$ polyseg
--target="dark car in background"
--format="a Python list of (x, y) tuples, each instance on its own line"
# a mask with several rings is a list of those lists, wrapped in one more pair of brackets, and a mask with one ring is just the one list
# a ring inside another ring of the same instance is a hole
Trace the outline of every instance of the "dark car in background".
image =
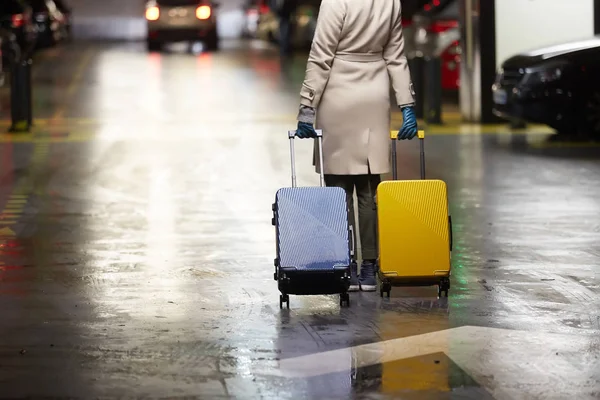
[(219, 39), (217, 21), (215, 10), (220, 5), (215, 2), (196, 0), (148, 0), (146, 4), (145, 16), (147, 23), (147, 46), (149, 51), (159, 51), (163, 44), (174, 42), (191, 42), (200, 41), (211, 51), (219, 50)]
[[(36, 28), (33, 19), (33, 14), (31, 6), (23, 0), (0, 0), (0, 29), (4, 30), (8, 33), (12, 33), (17, 44), (21, 52), (30, 54), (33, 50), (36, 42)], [(3, 50), (3, 61), (6, 61), (7, 54), (6, 47), (11, 41), (5, 40), (3, 44), (5, 48)]]
[(519, 54), (509, 58), (502, 63), (493, 86), (494, 112), (497, 116), (513, 121), (545, 124), (556, 130), (558, 134), (588, 138), (600, 139), (600, 35), (590, 39), (551, 46)]
[(33, 10), (33, 18), (37, 26), (38, 38), (37, 44), (41, 47), (45, 47), (52, 46), (62, 41), (67, 35), (67, 30), (66, 19), (65, 17), (56, 4), (54, 0), (27, 0), (30, 4)]
[(257, 32), (259, 23), (262, 16), (270, 12), (270, 10), (267, 4), (267, 0), (247, 0), (243, 8), (244, 14), (244, 21), (242, 29), (242, 35), (248, 38), (252, 38), (256, 37)]

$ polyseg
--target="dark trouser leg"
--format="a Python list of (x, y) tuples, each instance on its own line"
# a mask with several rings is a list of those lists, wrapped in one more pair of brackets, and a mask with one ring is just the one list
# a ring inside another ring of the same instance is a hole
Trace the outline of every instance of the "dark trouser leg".
[(381, 180), (380, 175), (363, 175), (357, 176), (356, 183), (356, 190), (357, 194), (360, 234), (363, 260), (374, 261), (378, 258), (377, 239), (377, 214), (375, 202), (376, 189)]
[(376, 189), (380, 181), (379, 175), (361, 175), (355, 180), (357, 193), (358, 205), (359, 223), (363, 261), (360, 269), (359, 286), (361, 291), (374, 291), (377, 289), (376, 266), (376, 261), (378, 253), (377, 244), (377, 213), (374, 198), (376, 194)]
[(350, 175), (325, 175), (325, 185), (331, 187), (339, 187), (345, 190), (347, 202), (349, 207), (348, 219), (349, 225), (354, 228), (356, 227), (354, 215), (354, 203), (353, 199), (354, 187), (354, 177)]
[[(348, 219), (349, 225), (353, 227), (356, 233), (356, 227), (354, 215), (354, 208), (353, 199), (354, 187), (355, 185), (353, 176), (337, 175), (325, 175), (325, 185), (331, 187), (341, 187), (346, 193), (346, 198), (349, 210), (348, 215)], [(356, 263), (352, 261), (351, 268), (351, 275), (349, 291), (359, 291), (358, 272), (358, 267)], [(355, 239), (353, 243), (356, 243)]]

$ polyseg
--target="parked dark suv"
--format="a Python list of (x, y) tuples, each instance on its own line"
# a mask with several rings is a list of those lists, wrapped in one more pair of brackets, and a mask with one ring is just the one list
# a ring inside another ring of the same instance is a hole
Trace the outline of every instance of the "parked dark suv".
[(557, 130), (560, 135), (575, 135), (579, 137), (600, 139), (600, 36), (585, 40), (561, 44), (519, 54), (505, 60), (502, 64), (493, 87), (494, 109), (495, 114), (510, 120), (517, 120), (545, 124)]
[[(14, 34), (17, 42), (22, 52), (31, 53), (34, 48), (36, 40), (36, 29), (33, 20), (33, 14), (32, 9), (24, 0), (0, 0), (0, 28), (5, 30)], [(3, 53), (4, 57), (7, 54)]]

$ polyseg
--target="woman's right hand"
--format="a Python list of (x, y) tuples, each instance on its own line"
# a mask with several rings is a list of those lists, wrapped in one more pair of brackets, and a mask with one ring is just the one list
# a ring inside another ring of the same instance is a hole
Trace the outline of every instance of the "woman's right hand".
[(417, 119), (413, 107), (410, 106), (402, 108), (403, 121), (402, 126), (400, 130), (398, 135), (398, 139), (402, 140), (407, 139), (412, 140), (417, 134), (418, 130), (417, 123)]

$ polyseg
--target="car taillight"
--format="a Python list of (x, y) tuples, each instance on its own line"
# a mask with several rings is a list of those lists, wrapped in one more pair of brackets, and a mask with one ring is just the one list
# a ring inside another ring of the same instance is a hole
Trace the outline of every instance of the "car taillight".
[(14, 14), (16, 15), (12, 15), (12, 27), (14, 28), (18, 28), (23, 26), (24, 22), (24, 18), (23, 14)]
[(210, 18), (211, 14), (211, 9), (209, 6), (203, 5), (199, 6), (196, 10), (196, 17), (200, 20), (205, 20)]
[(146, 13), (145, 15), (147, 20), (151, 21), (155, 21), (159, 19), (160, 13), (160, 11), (158, 7), (157, 6), (153, 6), (146, 9)]
[(259, 9), (259, 13), (262, 14), (266, 14), (270, 11), (269, 7), (265, 5), (261, 5)]

